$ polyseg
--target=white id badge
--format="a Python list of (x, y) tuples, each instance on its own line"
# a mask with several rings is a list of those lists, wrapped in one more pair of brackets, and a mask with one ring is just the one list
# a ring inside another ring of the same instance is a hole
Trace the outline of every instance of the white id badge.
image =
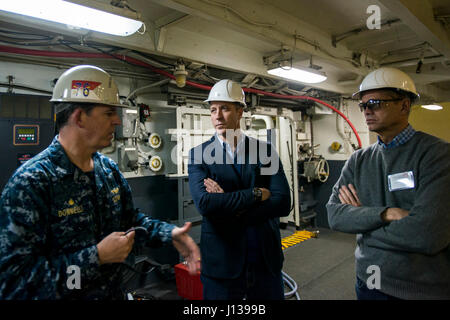
[(388, 179), (389, 191), (395, 191), (399, 190), (412, 189), (415, 187), (414, 176), (412, 171), (407, 171), (409, 172), (404, 172), (396, 174), (388, 175)]

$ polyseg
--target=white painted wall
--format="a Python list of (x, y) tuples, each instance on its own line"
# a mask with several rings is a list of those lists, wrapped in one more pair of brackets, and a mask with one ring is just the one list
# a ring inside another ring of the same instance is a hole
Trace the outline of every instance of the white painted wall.
[[(10, 75), (14, 77), (14, 83), (17, 84), (29, 86), (48, 91), (52, 91), (52, 80), (59, 77), (64, 70), (60, 70), (56, 68), (27, 64), (22, 64), (10, 62), (0, 61), (0, 82), (7, 83)], [(20, 94), (38, 94), (29, 91), (13, 89), (13, 92)], [(0, 92), (6, 92), (9, 90), (4, 87), (0, 87)]]
[[(352, 130), (345, 120), (336, 113), (331, 114), (319, 115), (314, 115), (313, 122), (313, 137), (315, 145), (320, 144), (315, 150), (315, 154), (319, 154), (328, 160), (346, 160), (354, 151), (348, 142), (344, 137), (348, 137), (350, 134), (350, 141), (357, 146), (357, 140)], [(345, 100), (340, 107), (340, 111), (346, 115), (353, 124), (360, 136), (363, 148), (370, 145), (369, 138), (369, 132), (365, 123), (364, 117), (358, 108), (357, 101), (353, 101)], [(332, 152), (330, 146), (335, 140), (343, 146), (339, 152)]]
[[(68, 69), (66, 68), (60, 68), (29, 64), (1, 61), (0, 59), (0, 83), (8, 83), (8, 76), (12, 75), (14, 78), (14, 83), (20, 85), (28, 86), (44, 90), (51, 91), (53, 90), (53, 80), (59, 78), (62, 73)], [(150, 83), (141, 80), (137, 81), (129, 78), (117, 77), (112, 76), (118, 87), (120, 95), (127, 96), (132, 91), (138, 87), (143, 86)], [(14, 89), (13, 92), (19, 94), (40, 94), (29, 91)], [(0, 87), (0, 92), (7, 92), (8, 89), (4, 87)]]

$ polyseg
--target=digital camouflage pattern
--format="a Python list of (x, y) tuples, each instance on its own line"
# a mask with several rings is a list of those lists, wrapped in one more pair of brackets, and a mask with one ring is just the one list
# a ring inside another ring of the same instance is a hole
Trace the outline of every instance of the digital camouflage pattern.
[[(130, 187), (114, 162), (98, 152), (93, 154), (95, 182), (95, 195), (88, 174), (84, 173), (70, 161), (56, 136), (49, 147), (17, 169), (4, 188), (0, 201), (0, 299), (27, 299), (118, 298), (121, 294), (119, 287), (122, 264), (107, 264), (100, 266), (96, 244), (112, 232), (125, 231), (134, 226), (144, 226), (148, 232), (147, 245), (152, 247), (171, 243), (171, 231), (176, 226), (149, 217), (137, 211), (133, 205)], [(70, 275), (67, 271), (70, 265), (79, 266), (81, 273), (81, 289), (68, 289), (67, 280)], [(135, 246), (145, 244), (136, 242)]]

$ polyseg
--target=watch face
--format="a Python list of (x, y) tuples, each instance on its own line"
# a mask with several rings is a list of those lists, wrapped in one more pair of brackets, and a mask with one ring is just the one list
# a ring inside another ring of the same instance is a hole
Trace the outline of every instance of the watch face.
[(262, 193), (261, 189), (257, 188), (254, 188), (253, 191), (254, 196), (256, 200), (260, 201), (262, 198)]

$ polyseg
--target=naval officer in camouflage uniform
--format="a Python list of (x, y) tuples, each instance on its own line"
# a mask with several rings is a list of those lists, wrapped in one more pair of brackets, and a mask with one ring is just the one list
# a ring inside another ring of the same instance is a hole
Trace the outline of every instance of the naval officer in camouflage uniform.
[[(198, 247), (187, 233), (191, 224), (185, 224), (182, 228), (150, 218), (134, 209), (130, 187), (114, 162), (96, 151), (109, 146), (116, 126), (121, 123), (115, 107), (127, 107), (120, 104), (116, 85), (109, 74), (95, 66), (77, 66), (66, 71), (56, 83), (52, 98), (57, 116), (56, 124), (60, 134), (54, 138), (50, 146), (20, 167), (10, 179), (3, 191), (0, 201), (0, 299), (120, 299), (124, 297), (120, 287), (122, 261), (129, 258), (134, 242), (135, 231), (125, 234), (130, 227), (143, 226), (148, 234), (146, 246), (172, 244), (186, 258), (191, 273), (197, 272), (200, 267), (200, 255)], [(73, 278), (78, 270), (79, 280)]]

